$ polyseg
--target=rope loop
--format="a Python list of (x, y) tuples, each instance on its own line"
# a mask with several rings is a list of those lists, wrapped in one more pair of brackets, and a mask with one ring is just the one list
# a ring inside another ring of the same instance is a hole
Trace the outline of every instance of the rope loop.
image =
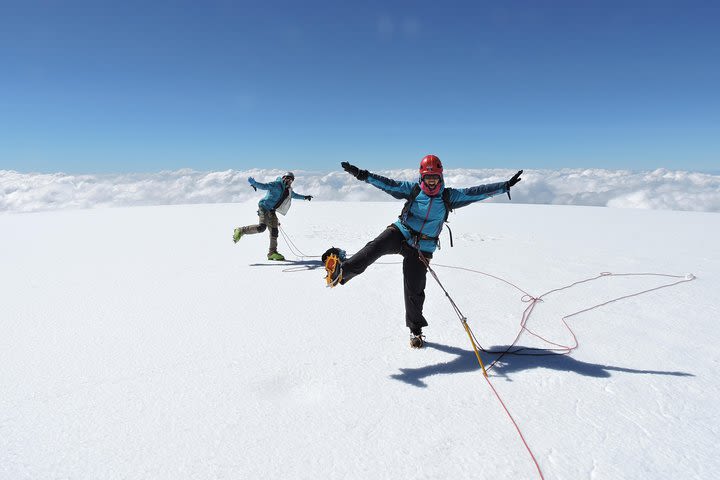
[(520, 301), (524, 303), (530, 303), (540, 302), (544, 301), (539, 297), (535, 297), (529, 294), (526, 294), (522, 296)]

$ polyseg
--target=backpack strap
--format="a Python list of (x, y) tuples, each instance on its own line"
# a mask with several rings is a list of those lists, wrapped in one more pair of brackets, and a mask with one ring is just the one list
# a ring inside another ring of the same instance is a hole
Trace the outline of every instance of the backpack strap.
[(444, 220), (444, 223), (447, 223), (449, 214), (453, 211), (450, 200), (450, 194), (451, 192), (449, 188), (445, 188), (442, 193), (442, 199), (445, 206), (446, 211)]
[(445, 206), (445, 216), (443, 221), (448, 229), (450, 240), (450, 246), (452, 247), (454, 246), (452, 232), (448, 223), (448, 216), (453, 210), (451, 206), (450, 197), (451, 192), (449, 188), (444, 188), (442, 195), (442, 199)]
[(400, 215), (400, 220), (405, 223), (410, 211), (410, 207), (419, 194), (421, 190), (420, 184), (415, 184), (412, 189), (410, 195), (405, 204)]

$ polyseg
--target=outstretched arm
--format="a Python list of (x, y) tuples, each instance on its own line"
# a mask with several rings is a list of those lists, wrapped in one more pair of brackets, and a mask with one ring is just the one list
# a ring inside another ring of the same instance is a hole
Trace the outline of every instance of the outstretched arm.
[(463, 189), (451, 189), (450, 202), (452, 208), (459, 208), (475, 202), (483, 200), (499, 194), (506, 193), (509, 195), (510, 188), (520, 181), (520, 176), (523, 171), (519, 170), (509, 181), (481, 185)]
[(302, 195), (292, 191), (292, 198), (302, 200), (308, 200), (308, 201), (312, 200), (313, 196), (311, 195)]
[(458, 208), (480, 201), (484, 200), (493, 196), (507, 192), (507, 182), (496, 183), (480, 185), (468, 188), (459, 189), (451, 188), (450, 199), (451, 208)]
[(342, 162), (341, 165), (345, 171), (356, 177), (358, 180), (362, 180), (379, 189), (389, 194), (398, 199), (408, 199), (415, 184), (412, 182), (393, 180), (361, 169), (346, 162)]
[(253, 188), (257, 190), (258, 189), (267, 190), (270, 188), (268, 184), (258, 182), (252, 177), (248, 177), (248, 181)]

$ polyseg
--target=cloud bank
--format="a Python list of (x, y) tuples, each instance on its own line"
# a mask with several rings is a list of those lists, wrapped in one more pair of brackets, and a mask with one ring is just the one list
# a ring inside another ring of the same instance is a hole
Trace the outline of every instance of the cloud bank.
[[(100, 175), (39, 174), (0, 170), (0, 212), (31, 212), (48, 210), (127, 206), (241, 202), (260, 198), (262, 192), (254, 192), (246, 180), (251, 176), (262, 182), (271, 181), (284, 172), (277, 170), (253, 169), (244, 171), (232, 170), (209, 172), (189, 170), (165, 171), (156, 173)], [(525, 170), (522, 182), (513, 189), (513, 203), (601, 206), (620, 208), (664, 209), (693, 211), (720, 212), (720, 175), (661, 169), (643, 172), (619, 170), (587, 169), (564, 169), (560, 170)], [(316, 201), (391, 201), (391, 197), (341, 171), (325, 172), (295, 171), (297, 179), (293, 189), (300, 193), (313, 195)], [(447, 186), (464, 187), (507, 180), (515, 171), (500, 169), (452, 169), (446, 171), (445, 180)], [(414, 180), (418, 177), (415, 169), (377, 171), (382, 175), (401, 180)], [(507, 196), (490, 199), (494, 202), (507, 202)]]

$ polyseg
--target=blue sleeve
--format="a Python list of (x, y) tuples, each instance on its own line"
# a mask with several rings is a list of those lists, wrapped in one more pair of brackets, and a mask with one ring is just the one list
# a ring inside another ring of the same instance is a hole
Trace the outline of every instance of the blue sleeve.
[(293, 191), (291, 195), (293, 199), (299, 199), (303, 200), (305, 199), (305, 195), (302, 195), (297, 193)]
[(267, 184), (255, 181), (252, 185), (259, 189), (264, 190), (269, 190), (270, 188), (270, 184)]
[(506, 193), (508, 190), (506, 181), (495, 183), (482, 185), (461, 189), (448, 188), (451, 192), (449, 197), (451, 208), (459, 208), (491, 197), (499, 194)]
[(399, 181), (387, 178), (373, 173), (369, 173), (368, 177), (365, 181), (371, 185), (391, 195), (397, 199), (408, 199), (416, 182)]

